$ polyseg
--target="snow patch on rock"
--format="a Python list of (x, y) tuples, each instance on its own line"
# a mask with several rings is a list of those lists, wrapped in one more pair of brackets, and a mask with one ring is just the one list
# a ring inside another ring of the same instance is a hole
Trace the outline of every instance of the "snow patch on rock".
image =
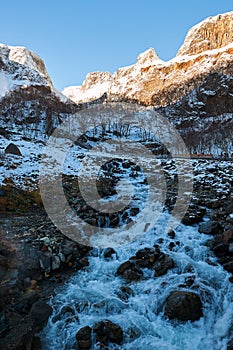
[(38, 55), (24, 47), (18, 46), (9, 46), (10, 51), (9, 53), (9, 57), (11, 61), (17, 62), (26, 66), (32, 69), (32, 70), (36, 70), (43, 78), (45, 78), (51, 87), (52, 83), (47, 71), (45, 65), (43, 61)]
[(92, 72), (87, 75), (87, 76), (85, 80), (82, 85), (83, 86), (74, 86), (66, 87), (62, 92), (63, 94), (72, 100), (77, 103), (86, 102), (97, 99), (104, 95), (108, 90), (109, 89), (111, 84), (112, 78), (111, 74), (108, 72)]
[(160, 60), (159, 56), (157, 54), (153, 48), (151, 48), (147, 50), (146, 51), (141, 53), (137, 58), (137, 64), (142, 65), (146, 64), (155, 63), (155, 61)]

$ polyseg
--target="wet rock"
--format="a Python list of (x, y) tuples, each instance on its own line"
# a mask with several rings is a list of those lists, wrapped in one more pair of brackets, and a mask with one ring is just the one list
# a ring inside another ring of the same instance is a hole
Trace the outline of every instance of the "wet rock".
[(227, 350), (233, 350), (233, 339), (232, 339), (228, 342), (227, 346)]
[(169, 236), (167, 237), (171, 237), (169, 238), (173, 239), (175, 238), (175, 234), (174, 230), (170, 230), (167, 235)]
[(176, 243), (174, 242), (170, 242), (169, 245), (169, 247), (168, 247), (170, 251), (174, 251), (172, 250), (176, 247)]
[(166, 274), (168, 271), (168, 270), (173, 268), (174, 266), (174, 262), (172, 258), (167, 255), (163, 254), (164, 255), (160, 256), (159, 260), (153, 265), (153, 269), (155, 270), (155, 277), (161, 276)]
[(177, 319), (183, 321), (187, 321), (189, 320), (193, 322), (199, 319), (203, 316), (202, 307), (202, 303), (198, 295), (192, 292), (182, 291), (173, 291), (169, 296), (166, 301), (165, 309), (163, 314), (170, 319)]
[(28, 277), (31, 279), (36, 280), (41, 280), (41, 270), (39, 260), (32, 259), (28, 258), (30, 259), (25, 260), (24, 265), (20, 265), (18, 269), (19, 275), (19, 279), (22, 280), (23, 280)]
[(223, 238), (222, 236), (223, 242), (228, 243), (233, 243), (233, 230), (231, 229), (228, 230), (223, 233)]
[(200, 222), (198, 229), (199, 233), (203, 233), (205, 234), (212, 235), (221, 234), (223, 231), (223, 229), (219, 222), (215, 221), (209, 221), (201, 223)]
[(195, 276), (191, 277), (192, 276), (188, 277), (185, 279), (185, 283), (187, 287), (190, 287), (194, 284), (195, 280)]
[(174, 268), (174, 261), (167, 255), (161, 252), (158, 246), (153, 247), (155, 248), (144, 248), (137, 251), (135, 256), (133, 256), (127, 261), (120, 265), (117, 271), (117, 274), (122, 276), (127, 281), (131, 281), (135, 280), (136, 281), (140, 280), (143, 275), (141, 268), (147, 268), (155, 270), (155, 277), (161, 276), (167, 273), (169, 269)]
[(122, 162), (122, 167), (125, 169), (129, 169), (131, 167), (132, 163), (129, 161), (126, 161)]
[(123, 331), (120, 326), (108, 320), (104, 320), (97, 323), (93, 326), (93, 331), (96, 336), (96, 342), (99, 342), (105, 345), (109, 344), (110, 343), (114, 343), (120, 345), (122, 344), (123, 340)]
[(192, 225), (196, 223), (199, 223), (203, 218), (205, 214), (206, 210), (204, 207), (192, 206), (194, 207), (189, 208), (188, 212), (185, 215), (182, 220), (182, 223), (186, 225)]
[(79, 349), (91, 349), (92, 345), (92, 331), (91, 327), (87, 326), (80, 328), (76, 335), (77, 344)]
[[(33, 331), (30, 324), (30, 319), (26, 316), (22, 319), (18, 313), (14, 312), (8, 314), (7, 319), (8, 317), (8, 327), (7, 332), (4, 338), (4, 339), (0, 337), (0, 348), (6, 350), (10, 350), (31, 349), (32, 340), (33, 336)], [(13, 327), (16, 325), (17, 323), (17, 327)]]
[(233, 260), (231, 260), (225, 263), (223, 263), (223, 266), (225, 270), (231, 273), (233, 273)]
[(75, 264), (75, 268), (77, 269), (81, 269), (85, 267), (88, 267), (89, 266), (89, 262), (87, 257), (83, 257), (85, 258), (79, 259), (77, 260)]
[(134, 293), (132, 289), (130, 287), (126, 286), (122, 286), (121, 285), (120, 290), (117, 294), (119, 298), (123, 301), (128, 301), (129, 297), (132, 295), (134, 295)]
[(41, 271), (46, 272), (50, 272), (51, 270), (51, 262), (52, 254), (50, 253), (42, 253), (40, 256), (39, 263)]
[(34, 336), (32, 340), (32, 342), (31, 349), (34, 350), (41, 350), (41, 340), (39, 336)]
[(22, 156), (22, 154), (20, 150), (15, 144), (11, 143), (6, 147), (5, 152), (5, 154), (10, 154), (20, 156)]
[(123, 277), (127, 282), (138, 281), (143, 277), (143, 273), (140, 268), (139, 268), (135, 262), (127, 261), (126, 261), (118, 267), (117, 271), (117, 275), (119, 275)]
[(113, 248), (109, 247), (110, 248), (106, 248), (104, 251), (104, 255), (103, 253), (105, 259), (109, 259), (113, 257), (113, 255), (117, 256), (117, 254), (115, 250)]
[(233, 203), (231, 203), (227, 205), (225, 209), (225, 214), (228, 215), (232, 214), (233, 212)]
[(195, 270), (193, 266), (189, 263), (185, 266), (184, 271), (185, 273), (189, 272), (187, 273), (193, 273)]
[(9, 262), (7, 258), (5, 256), (1, 255), (0, 256), (0, 281), (2, 281), (2, 280), (6, 274), (8, 270), (9, 266)]
[(216, 256), (218, 257), (222, 257), (226, 256), (229, 252), (231, 252), (228, 245), (224, 243), (218, 243), (220, 244), (214, 245), (213, 250)]
[(71, 255), (75, 257), (73, 258), (81, 258), (81, 256), (78, 245), (74, 242), (70, 241), (66, 241), (63, 247), (62, 248), (62, 253), (67, 256), (73, 254)]
[(24, 313), (28, 313), (31, 307), (34, 303), (38, 301), (39, 297), (40, 297), (38, 291), (30, 289), (23, 294), (22, 299), (18, 302), (16, 310)]
[(66, 258), (64, 254), (60, 253), (58, 253), (58, 256), (61, 262), (64, 263), (66, 260)]
[[(75, 312), (73, 308), (68, 305), (66, 305), (61, 308), (61, 309), (57, 314), (53, 316), (52, 320), (54, 323), (58, 321), (59, 321), (65, 317), (68, 317), (67, 320), (73, 317), (74, 315), (75, 317)], [(77, 318), (78, 320), (78, 315)]]
[(151, 248), (146, 248), (148, 247), (141, 249), (138, 251), (137, 252), (135, 258), (139, 267), (146, 268), (152, 268), (153, 264), (159, 259), (161, 253), (159, 247)]
[(56, 256), (52, 256), (51, 266), (53, 271), (59, 269), (61, 264), (60, 258), (59, 257), (55, 255)]
[(35, 321), (33, 323), (35, 331), (38, 332), (42, 330), (46, 325), (49, 317), (50, 317), (52, 313), (52, 309), (51, 306), (41, 300), (40, 300), (35, 303), (32, 306), (30, 313), (31, 318)]
[(45, 236), (47, 237), (44, 237), (40, 238), (40, 241), (44, 243), (43, 244), (46, 246), (49, 246), (51, 242), (49, 237)]
[(231, 215), (233, 214), (229, 215), (226, 219), (227, 222), (231, 224), (233, 224), (233, 215)]
[(130, 216), (136, 216), (139, 212), (140, 211), (139, 208), (133, 207), (135, 208), (131, 208), (130, 211)]
[(75, 312), (72, 307), (68, 306), (70, 305), (67, 305), (63, 306), (60, 312), (60, 315), (63, 316), (66, 314), (74, 315), (75, 313)]
[(206, 201), (206, 205), (208, 208), (215, 209), (219, 209), (222, 205), (221, 201), (218, 199), (214, 199), (212, 200)]
[(4, 312), (1, 311), (0, 314), (0, 337), (7, 329), (6, 320)]

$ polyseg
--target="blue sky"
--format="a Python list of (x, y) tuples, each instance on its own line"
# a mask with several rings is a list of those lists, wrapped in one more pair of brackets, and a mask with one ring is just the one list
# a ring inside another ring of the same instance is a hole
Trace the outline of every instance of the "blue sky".
[(24, 0), (1, 1), (0, 42), (11, 45), (18, 45), (25, 46), (39, 54), (43, 59), (54, 84), (57, 88), (62, 89), (68, 85), (80, 85), (89, 71), (107, 71), (114, 72), (120, 67), (134, 63), (139, 53), (151, 47), (155, 48), (161, 59), (168, 60), (175, 56), (184, 39), (188, 29), (208, 16), (233, 10), (233, 0), (118, 0), (114, 1), (108, 0), (44, 0), (38, 1)]

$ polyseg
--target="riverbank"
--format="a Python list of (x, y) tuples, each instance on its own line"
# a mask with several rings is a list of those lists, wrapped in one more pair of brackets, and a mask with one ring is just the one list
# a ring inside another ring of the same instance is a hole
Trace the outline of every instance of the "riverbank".
[[(50, 297), (55, 294), (58, 287), (64, 285), (67, 280), (79, 270), (88, 270), (91, 253), (91, 249), (73, 242), (59, 232), (51, 222), (42, 208), (35, 203), (30, 203), (30, 210), (18, 212), (11, 211), (2, 213), (0, 218), (1, 224), (0, 269), (1, 312), (0, 323), (1, 350), (13, 349), (17, 350), (26, 349), (41, 349), (40, 340), (37, 335), (43, 328), (52, 312), (52, 308), (48, 304)], [(232, 196), (233, 180), (233, 162), (196, 160), (193, 162), (194, 174), (194, 191), (189, 209), (182, 221), (188, 228), (192, 225), (198, 229), (201, 235), (207, 234), (208, 249), (217, 257), (216, 262), (220, 262), (229, 275), (229, 279), (232, 284), (233, 262), (233, 200)], [(169, 160), (163, 162), (163, 169), (168, 177), (167, 182), (172, 182), (173, 175), (169, 179), (169, 174), (174, 174), (174, 164)], [(178, 237), (169, 237), (169, 251), (176, 256)], [(177, 192), (171, 187), (166, 203), (167, 211), (171, 207)], [(164, 244), (162, 237), (158, 243), (162, 248)], [(72, 187), (69, 194), (72, 203)], [(209, 265), (213, 264), (213, 259), (209, 259)], [(229, 339), (232, 334), (228, 334)]]
[(23, 214), (1, 214), (0, 218), (1, 226), (0, 236), (1, 240), (0, 245), (0, 291), (1, 295), (0, 308), (0, 348), (5, 350), (10, 349), (40, 349), (40, 339), (34, 336), (45, 326), (52, 311), (47, 302), (58, 286), (62, 284), (76, 271), (83, 268), (88, 265), (88, 256), (89, 248), (74, 243), (57, 231), (43, 210), (34, 209), (34, 212), (30, 211)]

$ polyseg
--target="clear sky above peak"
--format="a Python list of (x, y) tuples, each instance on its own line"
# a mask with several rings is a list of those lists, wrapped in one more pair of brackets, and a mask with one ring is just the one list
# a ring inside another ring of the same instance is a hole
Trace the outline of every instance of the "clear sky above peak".
[(99, 0), (43, 0), (39, 1), (23, 0), (13, 0), (1, 2), (0, 42), (10, 45), (25, 46), (38, 54), (44, 61), (54, 84), (57, 88), (62, 89), (66, 86), (75, 85), (80, 85), (89, 71), (108, 71), (113, 73), (120, 67), (135, 63), (137, 56), (152, 46), (162, 60), (168, 60), (174, 57), (182, 44), (189, 28), (207, 17), (233, 10), (233, 0), (119, 0), (115, 1)]

